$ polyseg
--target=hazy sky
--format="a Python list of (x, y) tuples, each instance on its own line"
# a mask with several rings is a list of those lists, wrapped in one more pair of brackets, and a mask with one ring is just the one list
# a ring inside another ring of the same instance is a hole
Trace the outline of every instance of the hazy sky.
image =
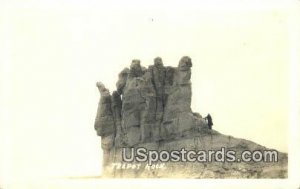
[(24, 3), (13, 1), (0, 7), (0, 53), (2, 57), (1, 78), (1, 96), (3, 109), (1, 120), (7, 127), (1, 126), (1, 141), (2, 149), (5, 153), (1, 160), (1, 176), (7, 178), (28, 176), (27, 177), (58, 175), (98, 175), (101, 165), (100, 137), (96, 136), (93, 126), (99, 98), (99, 94), (95, 85), (96, 81), (101, 81), (113, 92), (118, 74), (124, 67), (129, 66), (132, 59), (138, 58), (145, 67), (151, 64), (156, 56), (161, 56), (165, 65), (176, 66), (181, 57), (187, 55), (192, 58), (192, 85), (193, 89), (192, 110), (203, 115), (211, 113), (214, 123), (214, 129), (224, 134), (253, 141), (270, 148), (288, 152), (289, 54), (290, 50), (289, 27), (289, 6), (280, 3), (264, 4), (236, 1), (220, 4), (216, 2), (198, 4), (192, 1), (185, 1), (181, 3), (152, 1), (150, 5), (136, 2), (127, 3), (106, 4), (102, 1), (45, 1), (41, 3), (30, 1)]

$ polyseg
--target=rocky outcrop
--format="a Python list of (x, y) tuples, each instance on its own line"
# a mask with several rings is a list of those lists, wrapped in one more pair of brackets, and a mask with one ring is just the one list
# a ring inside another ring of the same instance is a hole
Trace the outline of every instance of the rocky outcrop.
[(140, 147), (150, 150), (177, 150), (184, 148), (187, 150), (216, 150), (224, 147), (228, 149), (233, 149), (239, 154), (245, 150), (265, 150), (266, 148), (252, 142), (223, 135), (213, 130), (210, 130), (204, 118), (198, 113), (192, 112), (191, 107), (192, 88), (191, 87), (191, 73), (192, 63), (191, 58), (185, 56), (181, 58), (177, 67), (164, 66), (162, 59), (158, 57), (154, 59), (154, 64), (147, 68), (142, 67), (139, 60), (133, 60), (129, 68), (122, 69), (116, 84), (117, 89), (110, 94), (109, 90), (100, 82), (96, 83), (101, 95), (95, 122), (95, 128), (99, 136), (101, 136), (101, 145), (103, 150), (104, 156), (103, 160), (104, 174), (109, 177), (155, 177), (212, 178), (283, 178), (287, 176), (287, 154), (279, 153), (279, 161), (272, 163), (233, 162), (229, 163), (209, 162), (205, 162), (201, 163), (197, 162), (169, 162), (165, 163), (165, 169), (161, 169), (146, 171), (147, 163), (142, 163), (140, 169), (119, 169), (113, 166), (116, 163), (123, 163), (121, 153), (123, 148)]

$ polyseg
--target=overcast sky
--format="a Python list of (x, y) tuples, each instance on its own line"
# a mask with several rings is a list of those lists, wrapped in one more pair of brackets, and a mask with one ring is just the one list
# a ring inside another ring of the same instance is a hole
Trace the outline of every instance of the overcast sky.
[(26, 3), (11, 1), (0, 8), (0, 47), (3, 65), (1, 69), (2, 105), (6, 110), (2, 112), (1, 145), (6, 155), (2, 157), (2, 177), (10, 178), (15, 177), (43, 175), (98, 175), (101, 165), (100, 137), (96, 136), (93, 126), (100, 94), (95, 85), (96, 81), (102, 81), (111, 91), (115, 90), (118, 73), (125, 67), (129, 66), (132, 59), (140, 59), (143, 66), (151, 65), (156, 56), (162, 57), (164, 64), (170, 66), (177, 66), (179, 59), (186, 55), (192, 57), (192, 110), (205, 116), (208, 112), (213, 116), (214, 129), (224, 134), (253, 141), (270, 148), (288, 152), (289, 59), (291, 50), (289, 17), (291, 7), (282, 3), (261, 4), (237, 1), (220, 4), (216, 2), (198, 4), (191, 1), (180, 3), (154, 1), (150, 4), (143, 4), (136, 2), (113, 4), (105, 4), (101, 1), (45, 1), (41, 3), (30, 1)]

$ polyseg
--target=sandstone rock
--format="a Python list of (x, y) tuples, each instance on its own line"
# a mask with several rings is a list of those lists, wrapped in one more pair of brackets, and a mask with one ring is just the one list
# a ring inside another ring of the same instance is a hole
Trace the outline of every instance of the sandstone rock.
[[(121, 171), (116, 169), (107, 171), (104, 176), (108, 177), (125, 178), (198, 178), (196, 179), (203, 178), (287, 178), (287, 167), (288, 159), (287, 154), (278, 152), (278, 162), (219, 162), (214, 160), (211, 162), (169, 162), (165, 163), (165, 169), (161, 169), (150, 171), (146, 169), (148, 163), (134, 162), (131, 163), (140, 163), (142, 167), (138, 170), (123, 170), (121, 175)], [(246, 149), (247, 150), (267, 150), (267, 148), (250, 141), (229, 136), (223, 135), (215, 131), (206, 129), (207, 133), (203, 132), (194, 132), (190, 133), (186, 136), (171, 140), (160, 142), (155, 142), (139, 144), (135, 147), (143, 147), (149, 150), (166, 151), (178, 150), (183, 148), (187, 150), (220, 150), (224, 147), (228, 150), (235, 150), (239, 154)], [(115, 148), (114, 155), (114, 162), (122, 162), (121, 148)], [(111, 166), (106, 167), (110, 170)]]
[(174, 81), (174, 77), (176, 69), (177, 68), (174, 68), (169, 66), (167, 67), (166, 68), (166, 76), (165, 83), (166, 87), (173, 86)]
[(129, 74), (130, 70), (128, 68), (124, 68), (126, 69), (123, 69), (119, 75), (119, 78), (116, 84), (117, 90), (117, 92), (121, 95), (123, 92), (123, 90), (126, 84), (127, 78)]
[(115, 90), (112, 94), (112, 106), (111, 104), (112, 109), (114, 122), (115, 128), (115, 145), (117, 146), (121, 146), (124, 142), (124, 131), (122, 130), (121, 123), (122, 119), (121, 115), (122, 107), (122, 102), (120, 94), (116, 91)]
[(140, 64), (140, 60), (135, 59), (133, 60), (132, 61), (132, 62), (130, 66), (130, 70), (129, 77), (141, 77), (143, 75), (143, 71), (141, 66)]
[(177, 74), (178, 74), (177, 78), (177, 82), (179, 85), (190, 84), (191, 75), (191, 71), (192, 63), (190, 58), (185, 56), (186, 57), (181, 58), (181, 59), (178, 66), (178, 70)]
[(157, 101), (156, 110), (156, 119), (158, 126), (162, 121), (165, 103), (164, 94), (164, 87), (165, 83), (166, 71), (165, 67), (163, 65), (162, 59), (159, 57), (158, 57), (154, 59), (154, 64), (152, 72), (153, 72), (153, 84), (155, 89), (156, 95), (156, 103)]
[(101, 95), (101, 98), (98, 107), (95, 123), (94, 127), (97, 131), (97, 134), (104, 137), (109, 135), (114, 134), (115, 130), (113, 114), (111, 104), (112, 106), (111, 97), (111, 96), (109, 92), (102, 83), (99, 82), (96, 84), (98, 88)]
[(116, 89), (111, 96), (109, 91), (102, 83), (98, 82), (97, 86), (101, 95), (99, 103), (94, 127), (101, 138), (101, 146), (103, 150), (103, 159), (104, 175), (110, 177), (123, 177), (146, 178), (150, 177), (157, 178), (165, 177), (186, 178), (287, 178), (287, 154), (283, 153), (279, 153), (279, 163), (248, 163), (227, 162), (223, 163), (217, 162), (208, 163), (190, 162), (168, 162), (165, 169), (147, 171), (147, 166), (145, 162), (141, 164), (142, 168), (134, 170), (110, 168), (113, 163), (122, 163), (122, 148), (137, 147), (142, 147), (148, 150), (177, 150), (184, 148), (187, 150), (217, 150), (223, 147), (234, 150), (239, 153), (245, 150), (266, 150), (267, 148), (250, 141), (239, 139), (229, 136), (223, 135), (214, 130), (210, 130), (204, 118), (198, 113), (192, 112), (191, 105), (192, 96), (191, 75), (192, 62), (191, 58), (184, 56), (179, 61), (178, 67), (165, 67), (160, 57), (154, 58), (154, 64), (146, 68), (140, 65), (140, 60), (134, 59), (129, 68), (122, 69), (116, 84)]

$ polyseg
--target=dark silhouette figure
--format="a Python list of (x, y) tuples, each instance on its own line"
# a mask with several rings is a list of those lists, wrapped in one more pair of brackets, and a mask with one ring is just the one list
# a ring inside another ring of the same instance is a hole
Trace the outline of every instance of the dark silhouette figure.
[(212, 129), (213, 121), (212, 123), (212, 118), (210, 114), (208, 114), (205, 118), (206, 121), (207, 119), (207, 123), (210, 130)]

